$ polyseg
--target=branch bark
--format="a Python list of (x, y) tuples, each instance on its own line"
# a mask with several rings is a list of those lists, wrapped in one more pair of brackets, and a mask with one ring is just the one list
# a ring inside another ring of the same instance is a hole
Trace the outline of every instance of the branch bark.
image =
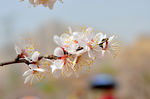
[[(34, 63), (32, 62), (31, 62), (23, 58), (19, 58), (19, 56), (16, 56), (18, 57), (14, 60), (6, 62), (0, 63), (0, 66), (3, 66), (12, 64), (23, 63), (28, 65)], [(40, 60), (44, 58), (46, 59), (53, 60), (59, 59), (59, 57), (52, 55), (48, 55), (50, 56), (39, 56), (38, 60), (39, 59)]]
[[(12, 64), (23, 63), (29, 65), (29, 64), (33, 64), (35, 62), (31, 62), (23, 58), (20, 58), (20, 55), (18, 55), (15, 60), (10, 61), (1, 63), (0, 62), (0, 66), (3, 66)], [(43, 58), (45, 59), (54, 60), (60, 59), (61, 58), (53, 55), (49, 55), (47, 56), (40, 56), (39, 55), (38, 60), (44, 59)], [(83, 47), (79, 47), (75, 50), (78, 51), (79, 51), (83, 49)], [(72, 55), (66, 52), (63, 53), (67, 54)]]

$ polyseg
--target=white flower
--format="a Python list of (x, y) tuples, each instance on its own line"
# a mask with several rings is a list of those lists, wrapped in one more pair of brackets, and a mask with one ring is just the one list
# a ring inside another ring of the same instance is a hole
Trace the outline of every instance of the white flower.
[[(42, 4), (43, 6), (48, 7), (51, 9), (52, 9), (56, 1), (57, 0), (29, 0), (30, 3), (35, 6)], [(63, 1), (61, 0), (60, 0), (61, 2)]]
[(76, 72), (81, 68), (87, 66), (85, 67), (90, 67), (90, 66), (93, 62), (96, 57), (96, 54), (97, 56), (98, 52), (101, 52), (104, 57), (104, 55), (105, 51), (109, 51), (107, 52), (114, 50), (114, 45), (112, 42), (114, 36), (107, 38), (106, 35), (104, 35), (101, 33), (94, 34), (94, 32), (92, 28), (84, 28), (82, 31), (78, 32), (72, 32), (72, 30), (70, 27), (68, 33), (65, 33), (59, 37), (60, 36), (54, 36), (54, 41), (61, 47), (57, 47), (54, 51), (54, 55), (60, 58), (56, 60), (55, 60), (51, 66), (52, 70), (52, 73), (60, 76), (62, 74), (68, 77), (72, 75), (72, 74)]
[(80, 46), (83, 47), (84, 50), (88, 52), (88, 56), (93, 59), (95, 59), (94, 52), (93, 47), (94, 49), (94, 42), (93, 41), (94, 33), (92, 28), (86, 28), (88, 29), (83, 29), (82, 32), (78, 33), (75, 34), (77, 35), (75, 35), (78, 40)]
[(38, 51), (35, 51), (31, 57), (31, 59), (33, 62), (37, 62), (40, 54)]
[(94, 38), (94, 42), (98, 44), (100, 44), (104, 38), (105, 40), (106, 38), (106, 33), (104, 36), (104, 34), (100, 32), (101, 33), (97, 33)]
[(114, 35), (108, 38), (106, 35), (105, 33), (105, 35), (101, 33), (97, 33), (99, 34), (96, 34), (95, 39), (95, 41), (100, 48), (101, 46), (102, 55), (103, 57), (106, 51), (107, 51), (115, 56), (116, 56), (117, 52), (118, 54), (119, 48), (118, 46), (119, 44), (115, 42), (116, 43), (112, 43), (113, 40), (115, 36)]
[[(58, 60), (54, 60), (53, 64), (50, 66), (52, 70), (52, 72), (54, 76), (54, 77), (58, 78), (61, 74), (61, 70), (65, 62), (63, 59), (56, 59)], [(55, 47), (54, 54), (54, 55), (61, 58), (61, 57), (65, 56), (63, 49), (59, 47), (57, 47), (56, 49)]]
[(81, 55), (77, 56), (75, 56), (75, 58), (73, 62), (75, 63), (72, 65), (73, 71), (74, 69), (76, 76), (77, 74), (77, 77), (80, 72), (89, 71), (90, 69), (90, 67), (94, 60), (92, 58), (88, 57), (88, 52), (84, 52), (86, 53), (82, 53)]
[(29, 68), (31, 68), (25, 72), (24, 72), (23, 76), (27, 76), (24, 82), (25, 83), (29, 82), (30, 81), (32, 85), (32, 81), (34, 77), (34, 76), (40, 73), (46, 71), (44, 69), (40, 68), (41, 67), (37, 64), (38, 62), (39, 54), (41, 54), (37, 51), (35, 51), (31, 57), (30, 61), (28, 58), (27, 60), (31, 62), (33, 62), (33, 64), (29, 64)]
[(71, 44), (71, 39), (69, 35), (64, 33), (64, 35), (63, 33), (60, 37), (56, 35), (53, 37), (53, 38), (56, 44), (57, 44), (61, 47), (65, 48), (69, 47), (70, 42)]
[(40, 68), (36, 68), (38, 67), (34, 64), (31, 64), (29, 65), (30, 69), (24, 72), (23, 76), (27, 76), (25, 79), (24, 83), (26, 84), (26, 83), (30, 81), (31, 85), (33, 80), (33, 79), (35, 75), (41, 72), (44, 72), (44, 69)]
[(56, 43), (57, 44), (61, 47), (65, 49), (64, 50), (71, 54), (75, 52), (76, 52), (76, 50), (79, 46), (78, 41), (74, 40), (73, 36), (70, 35), (66, 33), (65, 33), (60, 36), (60, 37), (56, 35), (54, 36), (54, 40)]
[(64, 61), (59, 59), (55, 61), (54, 62), (52, 66), (51, 65), (52, 70), (52, 74), (56, 69), (62, 69), (63, 65), (64, 65)]
[(60, 57), (64, 56), (64, 52), (62, 48), (58, 47), (56, 49), (55, 47), (54, 54), (54, 55)]
[(64, 53), (64, 51), (61, 47), (57, 47), (56, 49), (55, 47), (54, 54), (56, 56), (60, 58), (58, 59), (53, 61), (53, 64), (50, 66), (52, 70), (52, 72), (55, 78), (56, 77), (57, 78), (62, 74), (67, 77), (71, 76), (73, 71), (72, 66), (73, 62), (72, 64), (72, 60), (71, 62), (69, 58), (70, 56), (69, 55)]
[(57, 78), (60, 76), (62, 71), (61, 72), (62, 67), (63, 69), (64, 61), (59, 59), (54, 61), (53, 65), (51, 65), (53, 76)]
[(35, 50), (34, 45), (31, 41), (32, 40), (21, 40), (23, 39), (19, 40), (15, 46), (16, 53), (18, 54), (20, 58), (31, 57)]
[(56, 69), (62, 69), (63, 64), (64, 66), (64, 61), (65, 60), (61, 59), (62, 57), (66, 57), (65, 56), (63, 49), (59, 47), (57, 47), (56, 49), (55, 47), (54, 54), (55, 56), (59, 57), (61, 58), (59, 59), (55, 60), (53, 63), (53, 65), (51, 65), (52, 70), (52, 74)]
[(94, 42), (96, 42), (99, 47), (101, 47), (102, 56), (104, 56), (105, 51), (108, 49), (108, 45), (111, 45), (107, 43), (110, 43), (108, 42), (109, 38), (106, 37), (106, 33), (105, 35), (102, 33), (97, 33), (94, 38)]
[[(66, 51), (71, 54), (81, 54), (81, 52), (83, 53), (87, 51), (90, 58), (95, 59), (94, 53), (95, 53), (93, 49), (94, 43), (93, 41), (94, 33), (92, 28), (83, 29), (81, 32), (72, 32), (72, 29), (69, 27), (68, 35), (67, 33), (65, 33), (59, 37), (58, 36), (54, 36), (54, 41)], [(76, 49), (81, 48), (83, 49), (78, 50)], [(83, 51), (80, 51), (81, 50)]]

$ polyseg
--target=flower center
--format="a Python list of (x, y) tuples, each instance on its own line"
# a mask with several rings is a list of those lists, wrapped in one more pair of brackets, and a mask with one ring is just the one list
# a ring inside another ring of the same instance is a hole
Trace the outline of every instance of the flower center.
[(27, 56), (28, 58), (28, 55), (25, 51), (25, 49), (22, 49), (21, 52), (20, 57), (22, 58), (26, 58), (23, 56)]
[(107, 50), (108, 46), (108, 38), (104, 38), (106, 39), (102, 39), (102, 41), (99, 45), (102, 49), (103, 50)]
[(39, 72), (35, 70), (33, 70), (32, 74), (35, 74)]

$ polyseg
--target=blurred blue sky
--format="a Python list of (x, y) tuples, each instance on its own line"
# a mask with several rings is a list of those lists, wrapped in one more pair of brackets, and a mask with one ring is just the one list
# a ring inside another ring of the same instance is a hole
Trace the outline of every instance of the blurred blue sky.
[[(49, 9), (42, 6), (39, 6), (35, 8), (30, 5), (27, 0), (24, 1), (26, 2), (20, 2), (20, 0), (1, 0), (0, 7), (0, 35), (1, 33), (0, 40), (0, 44), (7, 41), (5, 38), (8, 35), (4, 33), (10, 33), (12, 38), (14, 37), (15, 38), (19, 33), (23, 33), (23, 31), (31, 31), (37, 28), (49, 20), (53, 20), (54, 19), (63, 22), (70, 23), (70, 25), (74, 24), (78, 24), (82, 26), (89, 26), (106, 33), (115, 34), (119, 35), (121, 39), (125, 41), (128, 40), (134, 39), (135, 37), (141, 33), (148, 33), (150, 30), (150, 0), (64, 0), (64, 3), (62, 4), (59, 2), (56, 3), (53, 10), (49, 10)], [(10, 30), (12, 31), (7, 31)]]

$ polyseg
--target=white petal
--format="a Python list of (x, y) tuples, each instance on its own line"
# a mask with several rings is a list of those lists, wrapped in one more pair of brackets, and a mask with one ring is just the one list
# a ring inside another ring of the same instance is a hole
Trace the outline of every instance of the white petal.
[(55, 65), (51, 65), (52, 70), (52, 74), (57, 68)]
[(68, 27), (69, 33), (72, 33), (72, 30), (70, 26)]
[(84, 49), (87, 45), (87, 42), (83, 39), (82, 38), (79, 42), (79, 45), (83, 47)]
[(74, 59), (73, 64), (71, 67), (73, 69), (76, 64), (78, 57), (78, 55), (76, 55)]
[(37, 65), (33, 64), (31, 64), (28, 66), (32, 69), (36, 69), (37, 67)]
[(94, 28), (87, 28), (86, 31), (87, 31), (86, 35), (88, 40), (91, 40), (93, 37), (93, 32), (94, 34), (93, 29)]
[(93, 59), (95, 58), (94, 54), (92, 50), (91, 50), (89, 51), (88, 52), (88, 56)]
[(61, 72), (63, 72), (59, 69), (58, 69), (53, 72), (53, 76), (56, 78), (59, 78), (61, 76)]
[(64, 64), (64, 61), (62, 60), (55, 60), (53, 65), (51, 65), (52, 70), (52, 74), (55, 70), (59, 69), (63, 69), (62, 68)]
[(71, 37), (70, 35), (65, 33), (66, 34), (62, 34), (60, 37), (60, 38), (62, 45), (66, 45), (64, 44), (71, 42), (70, 40), (71, 40), (70, 36)]
[(103, 47), (105, 48), (106, 47), (106, 43), (103, 43)]
[(56, 49), (55, 47), (54, 54), (54, 55), (60, 57), (64, 56), (64, 52), (62, 48), (58, 47)]
[(45, 70), (41, 68), (35, 68), (37, 69), (33, 69), (39, 72), (44, 72)]
[(88, 51), (92, 50), (89, 48), (91, 47), (86, 46), (85, 49)]
[(89, 27), (86, 29), (87, 32), (92, 33), (93, 32), (93, 28)]
[(108, 42), (111, 42), (113, 40), (114, 36), (115, 35), (111, 36), (108, 40)]
[(62, 60), (56, 60), (55, 62), (54, 60), (54, 64), (57, 68), (61, 69), (63, 67), (64, 63), (64, 61)]
[(103, 35), (103, 34), (104, 33), (100, 32), (98, 33), (94, 36), (99, 37), (101, 38)]
[(59, 37), (60, 36), (54, 35), (53, 39), (55, 43), (59, 45), (60, 47), (62, 45), (61, 41)]
[(101, 32), (96, 34), (94, 39), (95, 43), (99, 43), (97, 44), (101, 43), (101, 41), (103, 38), (103, 34)]
[(37, 60), (38, 62), (38, 58), (40, 54), (38, 51), (35, 51), (31, 57), (32, 61), (36, 62)]
[(25, 71), (23, 75), (24, 76), (26, 76), (32, 73), (32, 70), (30, 69), (26, 71)]
[(73, 34), (72, 32), (73, 36), (79, 36), (81, 34), (78, 32), (73, 32)]
[(16, 52), (18, 55), (21, 54), (21, 50), (16, 44), (15, 47)]
[(25, 79), (24, 84), (25, 84), (31, 80), (33, 79), (34, 75), (30, 74), (32, 75), (27, 76)]
[(77, 40), (78, 41), (83, 37), (83, 33), (77, 32), (73, 32), (72, 35), (73, 36), (73, 40)]
[(102, 50), (102, 56), (104, 56), (105, 52), (105, 50)]
[(102, 38), (106, 38), (106, 34), (102, 36), (104, 37)]

